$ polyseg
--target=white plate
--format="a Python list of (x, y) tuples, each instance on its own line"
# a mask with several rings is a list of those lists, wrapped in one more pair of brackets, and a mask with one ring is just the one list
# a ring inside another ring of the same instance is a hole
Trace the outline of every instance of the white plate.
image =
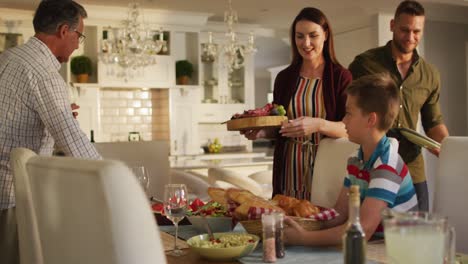
[(400, 130), (401, 134), (407, 138), (408, 140), (417, 145), (428, 149), (440, 149), (441, 145), (441, 144), (434, 140), (415, 131), (411, 129), (405, 128), (400, 128)]

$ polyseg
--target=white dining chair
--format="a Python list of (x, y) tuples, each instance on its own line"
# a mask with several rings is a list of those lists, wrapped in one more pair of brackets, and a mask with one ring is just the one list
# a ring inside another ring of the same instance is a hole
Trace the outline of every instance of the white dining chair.
[(194, 198), (198, 198), (204, 201), (209, 201), (210, 198), (207, 192), (208, 188), (212, 186), (208, 181), (207, 176), (198, 176), (193, 173), (180, 170), (176, 170), (172, 169), (170, 173), (171, 177), (171, 183), (178, 183), (187, 185), (187, 190), (189, 194), (189, 199), (193, 200)]
[(29, 177), (28, 177), (25, 165), (27, 160), (37, 155), (33, 151), (23, 148), (17, 148), (12, 151), (10, 157), (10, 164), (12, 169), (14, 181), (16, 204), (16, 210), (15, 208), (18, 237), (20, 260), (20, 264), (27, 264), (31, 263), (42, 264), (42, 252), (37, 225), (36, 215), (34, 211)]
[(314, 166), (311, 195), (311, 202), (322, 207), (330, 208), (334, 206), (341, 190), (343, 186), (343, 182), (347, 172), (346, 168), (348, 159), (359, 147), (357, 144), (351, 142), (346, 138), (341, 138), (335, 139), (329, 138), (325, 138), (320, 141)]
[(468, 158), (468, 137), (447, 137), (442, 142), (441, 151), (439, 157), (439, 169), (435, 180), (434, 203), (434, 212), (443, 216), (448, 217), (449, 224), (455, 227), (456, 235), (456, 244), (457, 252), (468, 253), (468, 229), (465, 227), (468, 219), (468, 212), (466, 204), (466, 199), (463, 198), (468, 188), (468, 174), (467, 170)]
[(260, 184), (272, 184), (272, 174), (273, 174), (272, 170), (264, 170), (256, 172), (255, 172), (247, 176), (250, 178)]
[(133, 263), (165, 263), (166, 259), (154, 217), (150, 209), (150, 204), (138, 182), (129, 169), (121, 162), (109, 160), (85, 160), (67, 157), (51, 157), (34, 156), (21, 161), (25, 166), (31, 189), (31, 198), (37, 222), (37, 227), (41, 244), (43, 263), (54, 264), (65, 263), (69, 264), (82, 263), (116, 264)]
[(162, 199), (164, 192), (164, 186), (170, 182), (170, 163), (168, 158), (170, 149), (169, 142), (164, 140), (157, 140), (153, 141), (125, 142), (117, 142), (97, 143), (93, 144), (104, 159), (118, 160), (123, 162), (128, 166), (144, 166), (149, 175), (149, 186), (148, 195)]
[(219, 184), (219, 182), (226, 182), (238, 188), (247, 190), (258, 196), (265, 198), (271, 198), (271, 194), (272, 190), (264, 187), (243, 173), (241, 172), (237, 172), (233, 170), (221, 168), (208, 168), (208, 182), (211, 184)]

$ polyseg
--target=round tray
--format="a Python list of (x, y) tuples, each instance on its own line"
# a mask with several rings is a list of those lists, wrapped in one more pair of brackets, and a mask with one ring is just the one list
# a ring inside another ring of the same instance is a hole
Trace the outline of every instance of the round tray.
[(252, 129), (258, 128), (273, 127), (277, 127), (281, 126), (282, 122), (287, 120), (287, 116), (261, 116), (257, 117), (252, 117), (242, 118), (230, 120), (226, 122), (227, 126), (227, 130), (232, 131)]

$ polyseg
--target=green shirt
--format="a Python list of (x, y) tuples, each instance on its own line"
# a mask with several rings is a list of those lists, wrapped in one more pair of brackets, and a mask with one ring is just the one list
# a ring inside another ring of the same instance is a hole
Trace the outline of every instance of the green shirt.
[[(404, 127), (416, 130), (417, 123), (419, 114), (421, 114), (421, 120), (423, 127), (426, 132), (433, 127), (443, 123), (439, 102), (440, 90), (440, 76), (438, 71), (431, 65), (418, 55), (415, 49), (412, 63), (405, 79), (400, 76), (396, 62), (393, 58), (391, 48), (391, 40), (384, 46), (369, 50), (357, 56), (348, 68), (352, 73), (353, 79), (357, 79), (362, 76), (375, 73), (388, 72), (396, 83), (400, 90), (400, 97), (401, 103), (399, 113), (392, 128)], [(399, 134), (395, 129), (389, 131), (388, 135), (397, 138), (400, 142), (399, 152), (405, 162), (410, 164), (420, 153), (420, 148), (407, 140)], [(425, 180), (424, 172), (418, 173), (411, 171), (415, 184)]]

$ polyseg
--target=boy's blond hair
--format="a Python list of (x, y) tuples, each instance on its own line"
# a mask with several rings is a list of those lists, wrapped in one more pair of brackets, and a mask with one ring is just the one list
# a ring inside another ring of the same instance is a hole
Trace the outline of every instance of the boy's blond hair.
[(377, 126), (381, 131), (386, 131), (391, 128), (394, 121), (398, 114), (400, 101), (399, 95), (399, 91), (395, 83), (388, 73), (378, 73), (380, 74), (367, 75), (355, 80), (347, 87), (346, 92), (348, 95), (356, 97), (357, 106), (362, 112), (367, 114), (375, 112), (379, 118)]

